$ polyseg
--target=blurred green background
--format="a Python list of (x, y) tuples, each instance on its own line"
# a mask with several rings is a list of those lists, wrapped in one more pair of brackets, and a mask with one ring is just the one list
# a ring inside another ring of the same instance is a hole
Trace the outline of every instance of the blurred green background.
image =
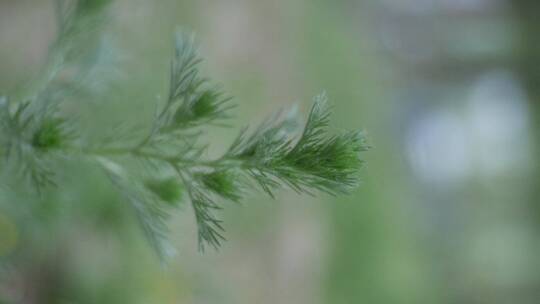
[[(325, 89), (334, 107), (333, 124), (339, 128), (367, 130), (374, 149), (367, 153), (361, 186), (352, 196), (335, 198), (322, 195), (314, 199), (284, 191), (274, 202), (259, 194), (251, 195), (242, 206), (229, 204), (223, 213), (228, 240), (219, 252), (198, 253), (194, 218), (187, 204), (170, 222), (173, 244), (178, 252), (168, 265), (161, 265), (101, 172), (88, 164), (72, 164), (63, 175), (78, 177), (66, 180), (61, 189), (49, 192), (43, 202), (1, 194), (0, 218), (0, 303), (333, 303), (538, 303), (540, 298), (540, 272), (538, 134), (540, 103), (540, 4), (536, 1), (472, 0), (278, 0), (274, 1), (118, 0), (111, 4), (101, 43), (107, 43), (106, 69), (93, 71), (88, 80), (100, 99), (80, 106), (105, 120), (116, 113), (133, 120), (151, 115), (156, 96), (166, 92), (173, 33), (177, 27), (196, 33), (204, 59), (204, 72), (235, 96), (237, 114), (232, 130), (211, 130), (212, 153), (220, 153), (243, 125), (258, 122), (277, 109), (298, 104), (305, 114), (312, 97)], [(56, 30), (53, 0), (0, 0), (0, 93), (18, 95), (44, 64)]]

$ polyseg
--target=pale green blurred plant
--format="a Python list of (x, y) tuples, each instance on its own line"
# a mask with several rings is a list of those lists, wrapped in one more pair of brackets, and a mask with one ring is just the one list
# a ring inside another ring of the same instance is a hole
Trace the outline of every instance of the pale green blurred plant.
[[(200, 59), (192, 38), (179, 32), (175, 38), (175, 51), (171, 64), (169, 89), (165, 101), (156, 103), (151, 127), (124, 126), (110, 130), (97, 138), (84, 136), (76, 115), (70, 115), (65, 96), (81, 85), (82, 76), (88, 69), (81, 59), (81, 44), (87, 44), (87, 31), (82, 28), (96, 26), (95, 19), (108, 1), (59, 1), (59, 36), (52, 49), (49, 64), (30, 98), (19, 101), (0, 96), (0, 133), (1, 173), (26, 180), (28, 189), (34, 189), (37, 196), (46, 188), (57, 184), (55, 177), (64, 162), (75, 159), (90, 160), (102, 168), (111, 182), (133, 208), (148, 239), (161, 258), (167, 256), (167, 219), (172, 211), (183, 200), (190, 200), (197, 221), (200, 251), (208, 244), (217, 249), (223, 238), (223, 226), (215, 213), (223, 207), (222, 201), (239, 202), (254, 183), (272, 197), (278, 188), (287, 187), (301, 193), (314, 194), (315, 190), (333, 195), (347, 193), (358, 184), (357, 173), (362, 164), (360, 154), (368, 149), (363, 132), (352, 131), (334, 135), (328, 135), (330, 113), (325, 93), (317, 96), (308, 118), (301, 132), (296, 132), (295, 119), (290, 115), (274, 115), (252, 131), (244, 128), (222, 156), (212, 159), (205, 158), (208, 145), (202, 142), (205, 128), (212, 126), (224, 127), (223, 121), (230, 118), (230, 112), (234, 106), (228, 96), (199, 73)], [(60, 73), (76, 64), (78, 73), (59, 85), (55, 80)]]

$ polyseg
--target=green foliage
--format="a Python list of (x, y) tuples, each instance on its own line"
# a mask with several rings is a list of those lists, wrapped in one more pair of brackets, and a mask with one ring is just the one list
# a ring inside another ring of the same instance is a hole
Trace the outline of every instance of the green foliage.
[(185, 100), (175, 113), (174, 118), (174, 122), (180, 126), (184, 126), (201, 124), (221, 119), (227, 118), (226, 110), (226, 105), (230, 98), (223, 98), (222, 93), (215, 89), (208, 89), (193, 96), (191, 96)]
[(174, 206), (178, 204), (182, 197), (183, 193), (183, 188), (181, 183), (175, 178), (150, 179), (144, 183), (147, 188), (157, 196), (160, 200), (165, 202)]
[[(358, 183), (358, 170), (363, 163), (359, 156), (368, 148), (362, 132), (348, 132), (332, 135), (328, 132), (330, 113), (325, 93), (316, 97), (303, 131), (295, 132), (296, 119), (290, 115), (275, 114), (254, 130), (244, 129), (221, 157), (210, 159), (205, 158), (208, 144), (200, 144), (204, 128), (211, 125), (218, 126), (229, 117), (233, 107), (231, 99), (199, 73), (200, 58), (191, 37), (181, 33), (176, 35), (174, 54), (171, 64), (169, 92), (165, 101), (157, 104), (151, 127), (142, 133), (130, 128), (120, 139), (114, 135), (92, 140), (81, 135), (81, 130), (73, 130), (77, 125), (64, 109), (67, 102), (62, 96), (65, 89), (54, 85), (56, 74), (71, 62), (60, 59), (49, 73), (46, 84), (28, 101), (12, 104), (5, 98), (0, 98), (1, 130), (0, 136), (3, 173), (11, 167), (25, 172), (36, 188), (40, 189), (54, 183), (54, 176), (62, 167), (62, 160), (91, 160), (102, 168), (113, 185), (131, 206), (144, 232), (157, 253), (164, 258), (170, 253), (167, 243), (167, 220), (172, 210), (179, 205), (185, 194), (191, 203), (197, 224), (200, 249), (204, 250), (206, 244), (218, 249), (223, 237), (224, 228), (216, 213), (224, 207), (222, 201), (239, 202), (255, 184), (272, 197), (279, 188), (288, 187), (300, 193), (313, 194), (318, 191), (334, 194), (349, 193)], [(81, 1), (78, 6), (60, 10), (69, 14), (61, 16), (60, 45), (67, 46), (78, 40), (76, 32), (80, 25), (76, 18), (81, 18), (79, 8), (86, 5), (99, 6), (105, 5), (108, 1)], [(133, 172), (133, 164), (143, 164), (143, 172)], [(49, 166), (50, 159), (56, 159), (56, 166)], [(66, 52), (65, 47), (56, 48), (56, 52)]]
[(222, 198), (230, 200), (235, 202), (239, 202), (242, 197), (242, 185), (240, 185), (238, 180), (239, 176), (232, 171), (234, 170), (223, 170), (219, 169), (215, 171), (210, 173), (199, 174), (199, 175), (194, 177), (200, 180), (202, 186), (208, 189), (217, 195), (221, 196)]
[(46, 108), (32, 107), (32, 102), (28, 101), (12, 105), (6, 97), (0, 97), (0, 114), (2, 135), (0, 137), (0, 155), (4, 155), (4, 172), (11, 168), (15, 176), (21, 176), (25, 179), (30, 181), (38, 192), (47, 186), (54, 184), (53, 177), (54, 173), (51, 168), (49, 156), (53, 155), (50, 150), (60, 150), (64, 144), (71, 140), (71, 134), (64, 119), (58, 117)]
[(35, 148), (40, 150), (59, 149), (69, 137), (64, 126), (65, 124), (65, 120), (58, 118), (47, 118), (42, 122), (33, 135), (31, 144)]
[(298, 192), (310, 193), (314, 189), (333, 194), (347, 193), (357, 185), (357, 172), (363, 163), (359, 157), (360, 153), (369, 149), (362, 132), (348, 132), (339, 135), (327, 136), (327, 129), (329, 122), (330, 112), (328, 108), (326, 95), (322, 94), (315, 98), (313, 107), (303, 132), (299, 139), (295, 141), (294, 137), (289, 134), (286, 121), (269, 121), (260, 126), (252, 135), (246, 136), (244, 131), (237, 139), (227, 154), (227, 158), (241, 160), (247, 172), (269, 195), (273, 196), (273, 190), (284, 184)]

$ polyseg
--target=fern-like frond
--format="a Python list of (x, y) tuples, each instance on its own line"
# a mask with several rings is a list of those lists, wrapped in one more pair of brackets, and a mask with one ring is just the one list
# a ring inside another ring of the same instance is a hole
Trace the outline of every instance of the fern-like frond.
[[(274, 198), (277, 189), (288, 187), (300, 193), (314, 194), (318, 191), (336, 195), (350, 192), (358, 183), (358, 171), (362, 164), (361, 153), (368, 149), (363, 132), (353, 131), (329, 133), (330, 113), (325, 93), (316, 97), (303, 129), (299, 129), (295, 110), (288, 115), (278, 114), (270, 117), (253, 130), (244, 129), (221, 157), (210, 159), (205, 158), (209, 144), (204, 141), (204, 127), (217, 126), (230, 116), (233, 105), (230, 97), (200, 74), (199, 66), (202, 61), (195, 46), (193, 36), (178, 33), (175, 37), (174, 54), (171, 62), (169, 88), (166, 100), (158, 104), (149, 130), (120, 127), (94, 141), (90, 141), (75, 129), (77, 117), (64, 112), (59, 101), (66, 100), (63, 89), (49, 81), (30, 98), (16, 103), (9, 101), (7, 97), (0, 97), (0, 149), (2, 174), (14, 170), (31, 182), (30, 186), (39, 190), (54, 184), (54, 175), (65, 159), (93, 159), (103, 167), (111, 182), (132, 208), (147, 238), (160, 257), (164, 258), (169, 255), (167, 218), (185, 197), (190, 200), (198, 228), (199, 249), (203, 250), (207, 244), (217, 249), (224, 239), (224, 227), (218, 216), (224, 201), (239, 202), (256, 185)], [(78, 1), (75, 6), (61, 5), (59, 41), (55, 50), (62, 53), (51, 75), (53, 80), (59, 68), (65, 65), (73, 49), (71, 43), (78, 41), (80, 32), (84, 31), (82, 11), (94, 13), (110, 1)], [(140, 166), (144, 174), (130, 174), (132, 166)], [(57, 161), (53, 167), (51, 160)]]

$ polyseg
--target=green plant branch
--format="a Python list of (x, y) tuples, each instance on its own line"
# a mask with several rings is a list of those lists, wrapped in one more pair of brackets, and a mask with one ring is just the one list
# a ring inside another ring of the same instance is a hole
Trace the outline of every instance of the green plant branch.
[[(0, 96), (0, 153), (3, 157), (0, 169), (4, 174), (11, 169), (23, 172), (23, 176), (38, 192), (57, 183), (55, 175), (66, 158), (91, 158), (96, 160), (106, 172), (113, 185), (133, 208), (145, 234), (160, 257), (167, 257), (167, 219), (174, 208), (183, 199), (182, 188), (191, 203), (197, 224), (200, 251), (207, 245), (218, 248), (224, 239), (224, 226), (217, 214), (223, 207), (223, 201), (239, 202), (256, 185), (273, 198), (280, 188), (290, 188), (297, 192), (313, 195), (318, 191), (334, 195), (348, 193), (358, 185), (358, 172), (363, 163), (360, 155), (369, 148), (361, 131), (329, 133), (330, 115), (326, 94), (321, 94), (314, 99), (313, 106), (301, 132), (297, 132), (297, 119), (291, 115), (273, 115), (252, 131), (247, 128), (243, 129), (222, 156), (209, 160), (204, 158), (209, 145), (200, 143), (204, 138), (204, 127), (220, 126), (231, 117), (230, 112), (234, 107), (230, 98), (206, 78), (199, 75), (200, 58), (193, 42), (193, 37), (178, 33), (175, 38), (174, 56), (171, 62), (170, 85), (166, 102), (158, 104), (149, 131), (143, 135), (137, 132), (129, 132), (124, 140), (119, 134), (107, 135), (91, 142), (83, 136), (76, 117), (67, 116), (59, 105), (70, 100), (52, 100), (37, 92), (34, 98), (16, 103)], [(63, 44), (70, 45), (78, 40), (75, 34), (80, 28), (77, 24), (79, 10), (78, 5), (61, 25), (75, 28), (59, 30)], [(147, 164), (149, 168), (135, 174), (128, 169), (135, 160)], [(63, 89), (46, 82), (46, 91), (53, 92)], [(52, 79), (57, 73), (50, 71)]]

